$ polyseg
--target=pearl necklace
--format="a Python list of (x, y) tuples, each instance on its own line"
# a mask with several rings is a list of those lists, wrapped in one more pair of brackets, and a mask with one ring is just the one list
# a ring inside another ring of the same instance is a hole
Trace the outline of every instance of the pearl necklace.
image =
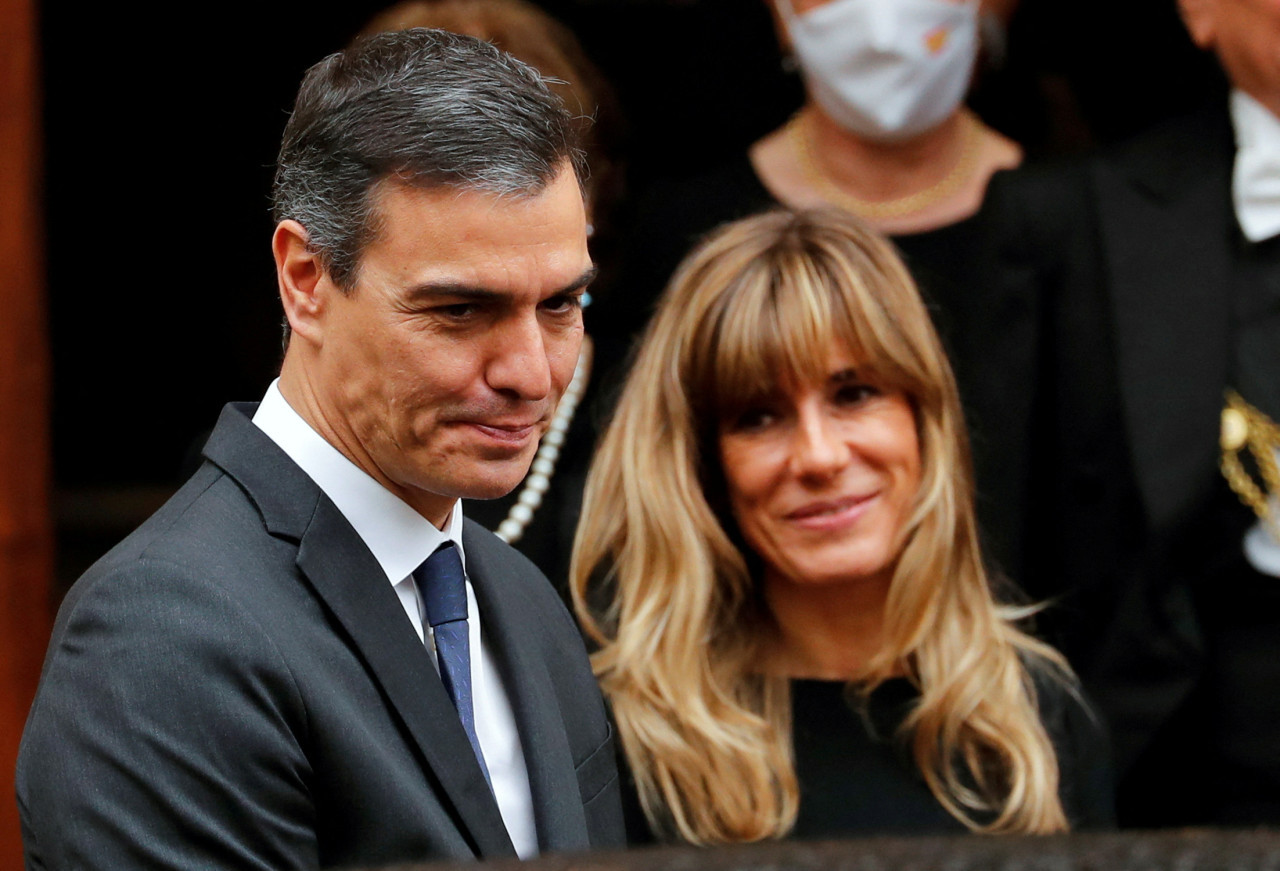
[(978, 165), (982, 141), (977, 120), (968, 110), (961, 110), (963, 148), (956, 162), (943, 178), (928, 188), (903, 197), (889, 200), (868, 200), (853, 195), (838, 184), (820, 164), (814, 153), (804, 114), (799, 112), (788, 122), (787, 133), (806, 180), (831, 203), (867, 219), (878, 220), (901, 218), (914, 214), (955, 194), (972, 176)]
[(521, 539), (547, 491), (574, 415), (590, 376), (593, 348), (590, 336), (585, 336), (573, 375), (553, 415), (548, 431), (544, 435), (519, 495), (495, 533), (498, 537), (509, 544), (513, 544)]

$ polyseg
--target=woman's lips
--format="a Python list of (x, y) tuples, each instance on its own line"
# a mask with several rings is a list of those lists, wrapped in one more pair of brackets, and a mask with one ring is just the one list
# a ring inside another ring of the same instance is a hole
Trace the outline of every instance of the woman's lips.
[(867, 494), (810, 502), (784, 515), (784, 519), (802, 528), (821, 530), (838, 529), (852, 524), (865, 512), (871, 502), (879, 495), (878, 491)]

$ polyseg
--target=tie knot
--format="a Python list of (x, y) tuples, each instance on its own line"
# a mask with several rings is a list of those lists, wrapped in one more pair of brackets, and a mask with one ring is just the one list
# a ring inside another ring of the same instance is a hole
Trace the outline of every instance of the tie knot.
[(464, 571), (458, 551), (452, 542), (446, 542), (437, 549), (414, 573), (425, 602), (428, 624), (433, 627), (449, 622), (468, 619)]

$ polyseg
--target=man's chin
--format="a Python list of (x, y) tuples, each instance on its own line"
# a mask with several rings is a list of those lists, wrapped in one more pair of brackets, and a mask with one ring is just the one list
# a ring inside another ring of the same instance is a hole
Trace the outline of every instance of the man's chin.
[(470, 488), (461, 498), (474, 501), (488, 501), (500, 499), (510, 494), (522, 483), (518, 481), (509, 486), (493, 488)]
[(478, 472), (466, 482), (461, 482), (459, 497), (471, 500), (491, 500), (503, 498), (519, 487), (526, 477), (532, 457), (496, 464), (504, 467), (500, 471), (495, 469), (485, 470), (490, 473)]

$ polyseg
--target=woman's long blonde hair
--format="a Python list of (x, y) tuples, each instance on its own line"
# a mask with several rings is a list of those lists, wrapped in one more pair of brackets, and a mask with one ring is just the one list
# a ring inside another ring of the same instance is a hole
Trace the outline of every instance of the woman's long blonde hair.
[(933, 795), (954, 816), (974, 831), (1046, 833), (1066, 830), (1054, 750), (1039, 716), (1031, 672), (1070, 676), (1062, 657), (1015, 626), (1026, 611), (996, 604), (979, 551), (967, 441), (954, 377), (911, 277), (887, 242), (850, 215), (833, 211), (761, 214), (723, 227), (688, 256), (671, 281), (646, 334), (590, 473), (571, 566), (571, 591), (580, 620), (599, 646), (592, 662), (613, 710), (646, 815), (659, 831), (700, 845), (783, 837), (794, 825), (800, 796), (793, 763), (788, 680), (762, 669), (761, 651), (773, 628), (756, 587), (756, 558), (745, 550), (727, 510), (715, 438), (722, 412), (773, 390), (781, 379), (822, 377), (832, 348), (847, 348), (877, 383), (903, 392), (914, 408), (920, 441), (922, 477), (887, 597), (884, 645), (856, 681), (861, 693), (903, 673), (921, 693), (900, 731)]

